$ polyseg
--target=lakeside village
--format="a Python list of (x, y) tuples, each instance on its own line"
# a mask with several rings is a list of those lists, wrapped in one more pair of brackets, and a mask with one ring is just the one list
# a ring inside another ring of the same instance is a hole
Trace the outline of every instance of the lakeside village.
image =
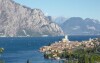
[(44, 58), (49, 59), (64, 60), (65, 60), (64, 63), (100, 63), (100, 39), (99, 38), (91, 39), (88, 41), (84, 41), (80, 42), (76, 41), (69, 41), (67, 37), (68, 36), (64, 36), (66, 37), (61, 40), (62, 41), (56, 42), (47, 46), (44, 46), (40, 48), (40, 52), (43, 52), (44, 54)]

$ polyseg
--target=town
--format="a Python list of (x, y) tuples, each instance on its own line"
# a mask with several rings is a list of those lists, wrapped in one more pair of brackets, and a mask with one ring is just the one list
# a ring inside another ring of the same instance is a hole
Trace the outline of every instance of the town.
[[(77, 53), (75, 54), (80, 54), (81, 55), (81, 53), (78, 53), (81, 51), (82, 53), (83, 54), (85, 54), (83, 56), (87, 54), (83, 51), (82, 52), (81, 50), (85, 50), (85, 51), (90, 53), (93, 54), (95, 53), (96, 55), (98, 52), (99, 56), (98, 54), (99, 57), (98, 57), (100, 61), (100, 39), (99, 38), (91, 39), (87, 40), (89, 41), (84, 41), (80, 42), (76, 41), (69, 41), (66, 35), (65, 38), (64, 37), (61, 41), (57, 42), (54, 43), (49, 45), (50, 46), (44, 46), (40, 48), (40, 52), (43, 52), (44, 53), (44, 57), (50, 59), (57, 59), (58, 60), (63, 58), (64, 59), (68, 59), (68, 54), (74, 55), (77, 50)], [(78, 63), (77, 61), (76, 63)], [(82, 63), (81, 61), (80, 63)]]

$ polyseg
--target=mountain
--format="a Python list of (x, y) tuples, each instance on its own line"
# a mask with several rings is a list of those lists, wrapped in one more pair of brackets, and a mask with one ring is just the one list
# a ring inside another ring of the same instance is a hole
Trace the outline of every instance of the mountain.
[(0, 36), (13, 37), (28, 36), (38, 36), (47, 35), (54, 36), (63, 35), (63, 31), (62, 30), (59, 26), (48, 19), (40, 9), (32, 9), (28, 7), (20, 5), (21, 4), (16, 3), (12, 0), (0, 0)]
[(66, 21), (68, 19), (64, 17), (57, 17), (47, 16), (47, 18), (51, 21), (52, 21), (57, 24), (60, 25)]
[(67, 19), (68, 18), (62, 17), (57, 17), (52, 21), (58, 24), (59, 25), (63, 24)]
[(84, 19), (83, 19), (79, 17), (72, 17), (68, 19), (61, 25), (61, 26), (63, 30), (65, 33), (65, 34), (72, 35), (100, 35), (100, 21), (93, 19), (88, 18)]

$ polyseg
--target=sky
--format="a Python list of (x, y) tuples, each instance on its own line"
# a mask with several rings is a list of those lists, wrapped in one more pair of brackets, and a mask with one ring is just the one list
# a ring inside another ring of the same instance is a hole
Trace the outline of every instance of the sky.
[(58, 17), (62, 16), (67, 18), (74, 17), (82, 17), (83, 19), (88, 18), (90, 18), (100, 20), (100, 0), (13, 0), (17, 2), (17, 3), (21, 3), (19, 4), (24, 5), (31, 8), (37, 8), (42, 10), (45, 14), (46, 15), (53, 16), (54, 17)]

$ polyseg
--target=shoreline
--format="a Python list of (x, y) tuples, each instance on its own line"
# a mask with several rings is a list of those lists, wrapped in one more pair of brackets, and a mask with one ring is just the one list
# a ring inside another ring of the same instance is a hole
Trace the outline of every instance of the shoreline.
[[(43, 52), (44, 54), (44, 57), (48, 59), (52, 59), (61, 60), (62, 58), (57, 54), (61, 54), (66, 51), (63, 50), (65, 50), (69, 53), (71, 53), (76, 50), (81, 49), (87, 50), (88, 49), (92, 49), (96, 46), (94, 45), (100, 45), (100, 42), (98, 40), (100, 39), (97, 38), (93, 39), (89, 39), (89, 41), (80, 41), (82, 42), (76, 41), (69, 41), (66, 37), (61, 40), (61, 41), (53, 43), (48, 46), (44, 46), (40, 48), (40, 52)], [(48, 55), (47, 58), (45, 55)], [(64, 58), (63, 58), (63, 59), (67, 60)], [(100, 52), (99, 51), (99, 53), (100, 53)]]

